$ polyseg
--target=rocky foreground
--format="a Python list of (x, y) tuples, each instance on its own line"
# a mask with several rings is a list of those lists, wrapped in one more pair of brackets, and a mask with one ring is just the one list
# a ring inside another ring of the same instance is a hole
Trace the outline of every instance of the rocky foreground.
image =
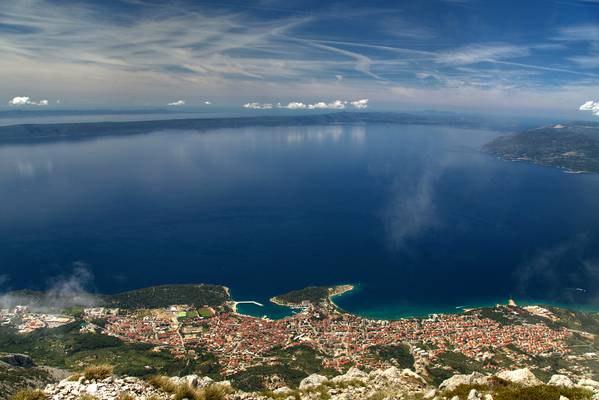
[(194, 375), (173, 378), (161, 377), (147, 380), (131, 377), (119, 377), (109, 376), (103, 379), (91, 379), (71, 377), (54, 384), (47, 385), (43, 390), (48, 399), (59, 400), (99, 399), (104, 400), (137, 399), (141, 400), (166, 399), (181, 400), (185, 398), (192, 400), (320, 400), (379, 400), (390, 399), (457, 400), (540, 399), (573, 400), (580, 399), (599, 400), (599, 382), (587, 378), (574, 383), (568, 376), (554, 374), (548, 382), (542, 382), (528, 369), (506, 371), (493, 375), (484, 375), (476, 372), (468, 375), (454, 375), (436, 388), (429, 386), (423, 378), (411, 370), (391, 367), (384, 370), (377, 370), (367, 373), (353, 367), (344, 374), (330, 378), (315, 374), (305, 377), (297, 389), (281, 387), (271, 392), (250, 393), (235, 390), (228, 381), (215, 382), (211, 378)]

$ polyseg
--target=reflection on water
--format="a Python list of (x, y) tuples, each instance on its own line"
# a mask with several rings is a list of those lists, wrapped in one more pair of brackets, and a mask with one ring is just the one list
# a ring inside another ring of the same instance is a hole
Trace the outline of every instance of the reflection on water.
[[(107, 138), (85, 142), (0, 146), (0, 284), (5, 288), (45, 288), (51, 276), (65, 276), (77, 262), (86, 264), (94, 278), (88, 284), (92, 290), (113, 292), (160, 283), (203, 282), (227, 284), (238, 298), (266, 301), (271, 295), (310, 285), (325, 285), (349, 282), (360, 284), (359, 292), (337, 299), (342, 307), (369, 315), (386, 316), (454, 309), (459, 305), (492, 303), (510, 296), (589, 305), (595, 302), (599, 280), (599, 177), (592, 175), (567, 175), (553, 169), (500, 161), (477, 152), (480, 145), (495, 135), (491, 132), (437, 127), (357, 124), (319, 127), (248, 128), (201, 133), (169, 131), (133, 137)], [(271, 306), (273, 314), (286, 312)]]

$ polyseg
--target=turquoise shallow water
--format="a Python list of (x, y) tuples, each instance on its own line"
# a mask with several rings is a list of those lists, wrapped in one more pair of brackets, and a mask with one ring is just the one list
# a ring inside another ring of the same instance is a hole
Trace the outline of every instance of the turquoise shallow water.
[[(507, 304), (509, 299), (497, 299), (493, 301), (488, 300), (477, 303), (472, 303), (454, 306), (450, 304), (438, 304), (434, 306), (424, 307), (416, 305), (402, 304), (399, 301), (388, 305), (378, 305), (370, 308), (356, 307), (355, 302), (351, 302), (351, 297), (360, 293), (361, 286), (356, 284), (354, 290), (334, 297), (333, 301), (339, 307), (354, 314), (367, 318), (389, 320), (404, 318), (419, 317), (424, 317), (434, 314), (458, 314), (468, 309), (488, 307), (493, 307), (499, 304)], [(262, 307), (251, 304), (242, 304), (238, 305), (238, 312), (242, 314), (261, 318), (266, 317), (272, 319), (281, 319), (292, 315), (298, 311), (271, 303), (266, 303)], [(549, 302), (538, 299), (530, 299), (522, 300), (520, 299), (515, 302), (520, 306), (537, 305), (544, 305), (569, 308), (581, 311), (590, 312), (599, 312), (599, 306), (595, 305), (586, 305), (567, 303), (561, 303)]]
[(459, 310), (458, 306), (494, 305), (511, 297), (579, 307), (593, 307), (599, 294), (599, 279), (596, 273), (599, 257), (599, 176), (565, 174), (556, 169), (498, 160), (479, 151), (481, 145), (498, 134), (492, 131), (443, 127), (356, 124), (340, 126), (226, 129), (209, 132), (157, 132), (131, 137), (113, 137), (89, 141), (0, 146), (0, 280), (3, 290), (23, 288), (44, 289), (75, 280), (78, 286), (92, 291), (112, 293), (156, 284), (202, 282), (227, 285), (236, 300), (255, 300), (267, 305), (263, 308), (240, 304), (240, 312), (279, 317), (290, 311), (267, 303), (270, 297), (309, 285), (334, 285), (345, 282), (358, 283), (359, 290), (335, 299), (339, 306), (355, 314), (389, 318)]

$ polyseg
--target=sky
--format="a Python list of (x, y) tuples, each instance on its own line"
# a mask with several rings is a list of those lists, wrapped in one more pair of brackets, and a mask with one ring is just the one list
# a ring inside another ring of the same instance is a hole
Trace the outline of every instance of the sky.
[(4, 0), (0, 2), (0, 107), (26, 108), (121, 107), (224, 107), (254, 109), (371, 109), (410, 110), (415, 109), (596, 117), (591, 106), (581, 111), (578, 107), (590, 101), (599, 101), (599, 0), (474, 0), (344, 1), (260, 0), (256, 1), (130, 0)]

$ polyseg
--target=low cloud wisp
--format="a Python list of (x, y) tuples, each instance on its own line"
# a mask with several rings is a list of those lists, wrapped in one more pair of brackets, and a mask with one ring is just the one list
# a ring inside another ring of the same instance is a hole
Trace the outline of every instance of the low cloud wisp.
[(4, 294), (0, 294), (0, 308), (11, 308), (17, 305), (27, 305), (35, 310), (62, 309), (77, 306), (84, 306), (89, 307), (97, 305), (99, 298), (88, 291), (93, 287), (94, 277), (88, 265), (81, 262), (76, 262), (72, 264), (72, 269), (69, 274), (57, 276), (48, 280), (46, 289), (38, 295), (30, 296), (18, 291), (14, 292), (9, 291)]
[(586, 249), (593, 244), (592, 237), (582, 234), (550, 247), (540, 249), (519, 266), (515, 274), (518, 292), (522, 295), (538, 294), (542, 290), (543, 296), (563, 303), (574, 303), (599, 304), (599, 298), (594, 289), (599, 285), (599, 259), (591, 258), (586, 254)]

